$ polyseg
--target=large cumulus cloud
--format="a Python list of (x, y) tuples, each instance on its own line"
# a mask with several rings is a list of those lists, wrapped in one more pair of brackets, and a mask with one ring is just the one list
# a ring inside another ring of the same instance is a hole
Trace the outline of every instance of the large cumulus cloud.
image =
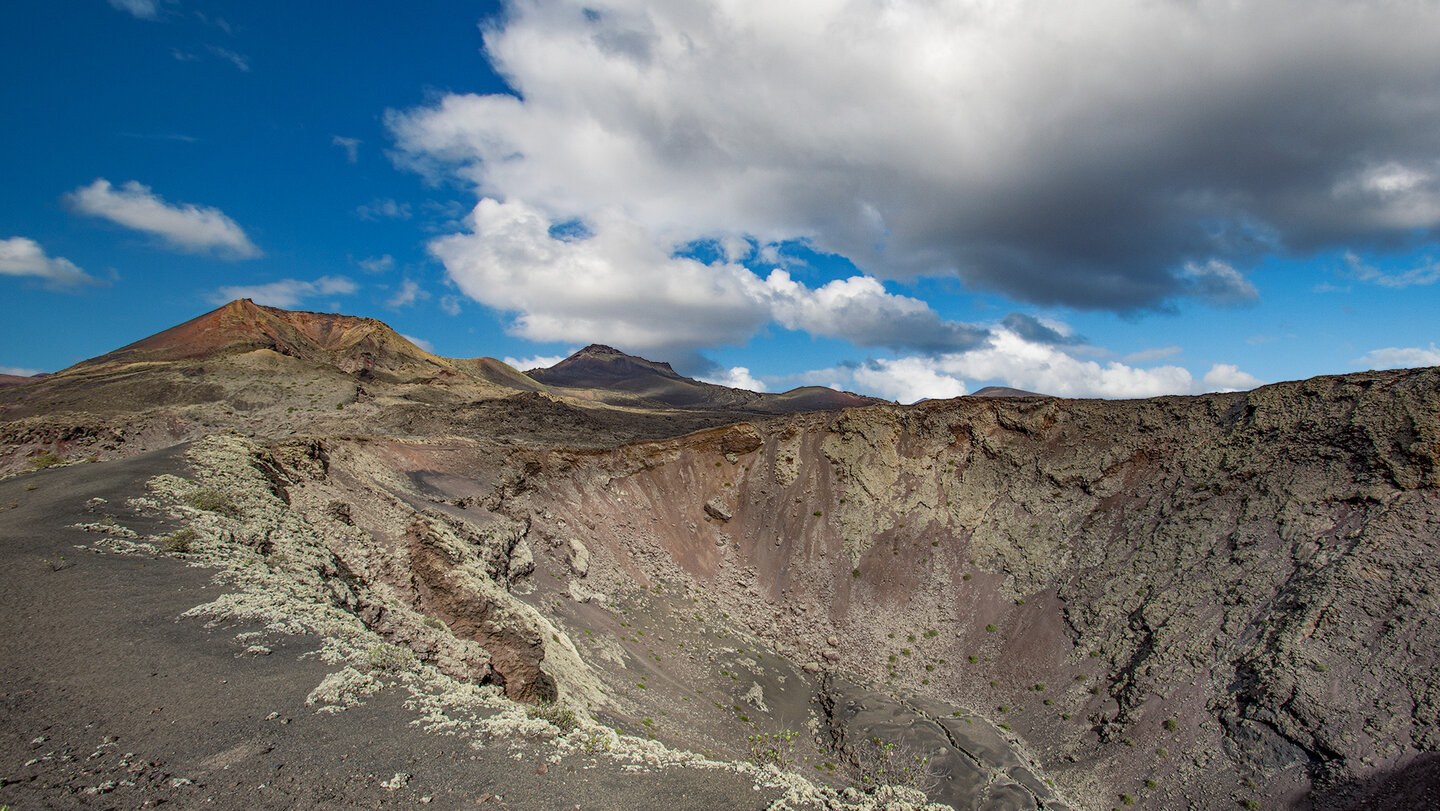
[[(770, 322), (817, 336), (841, 338), (859, 346), (955, 351), (979, 345), (989, 333), (983, 328), (943, 319), (925, 301), (888, 292), (874, 277), (853, 276), (810, 288), (779, 268), (762, 276), (737, 263), (723, 260), (707, 263), (658, 247), (642, 226), (612, 207), (592, 214), (583, 237), (565, 236), (540, 210), (520, 202), (503, 203), (488, 198), (480, 201), (467, 219), (468, 231), (433, 240), (429, 250), (444, 263), (452, 280), (468, 296), (495, 309), (514, 314), (510, 332), (529, 340), (580, 344), (598, 340), (636, 351), (692, 351), (724, 344), (742, 344)], [(692, 368), (704, 366), (692, 356), (678, 361)]]
[[(1252, 301), (1257, 293), (1243, 273), (1262, 254), (1303, 254), (1341, 246), (1379, 252), (1434, 239), (1440, 212), (1440, 4), (1407, 0), (1017, 0), (1001, 4), (987, 0), (793, 0), (779, 4), (674, 0), (511, 0), (505, 17), (486, 32), (486, 49), (516, 95), (453, 95), (390, 119), (401, 148), (417, 165), (461, 173), (485, 196), (525, 203), (553, 219), (590, 219), (615, 208), (662, 252), (691, 240), (746, 235), (762, 243), (804, 238), (882, 278), (953, 272), (971, 286), (1034, 303), (1123, 311), (1159, 306), (1186, 295), (1223, 305)], [(724, 303), (739, 288), (722, 270), (703, 286)], [(745, 320), (734, 307), (721, 307), (725, 324)]]

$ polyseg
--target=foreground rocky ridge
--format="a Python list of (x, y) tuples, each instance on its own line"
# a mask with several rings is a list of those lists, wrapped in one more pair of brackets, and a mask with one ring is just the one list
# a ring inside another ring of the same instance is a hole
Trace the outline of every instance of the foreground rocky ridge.
[(1127, 402), (969, 400), (796, 416), (603, 453), (525, 452), (512, 461), (501, 510), (529, 524), (532, 538), (584, 537), (591, 559), (588, 587), (606, 592), (628, 581), (682, 580), (769, 642), (824, 669), (846, 670), (892, 687), (951, 700), (1008, 722), (1060, 783), (1096, 806), (1148, 792), (1159, 807), (1220, 807), (1226, 801), (1342, 807), (1370, 780), (1437, 751), (1437, 570), (1440, 523), (1436, 465), (1440, 452), (1440, 380), (1435, 369), (1322, 378), (1240, 394)]

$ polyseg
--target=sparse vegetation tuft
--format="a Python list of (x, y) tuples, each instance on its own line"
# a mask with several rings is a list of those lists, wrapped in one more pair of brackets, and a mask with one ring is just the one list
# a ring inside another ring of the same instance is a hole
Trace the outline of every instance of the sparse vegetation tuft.
[(527, 716), (546, 721), (563, 732), (573, 729), (578, 725), (578, 720), (574, 711), (566, 705), (556, 701), (544, 701), (526, 708)]
[(228, 494), (217, 488), (211, 487), (202, 487), (196, 489), (186, 496), (184, 500), (187, 505), (195, 509), (214, 513), (234, 519), (240, 518), (240, 510)]
[(198, 531), (190, 527), (185, 527), (165, 537), (163, 545), (164, 551), (176, 554), (184, 554), (191, 551), (193, 543), (199, 539)]
[(36, 471), (63, 464), (65, 460), (52, 451), (47, 451), (42, 452), (31, 459), (30, 468)]

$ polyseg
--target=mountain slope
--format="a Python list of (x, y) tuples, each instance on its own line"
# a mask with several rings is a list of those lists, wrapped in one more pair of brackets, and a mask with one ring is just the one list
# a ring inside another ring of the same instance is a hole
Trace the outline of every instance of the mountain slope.
[(554, 366), (528, 372), (531, 378), (572, 396), (620, 405), (659, 405), (684, 409), (735, 410), (771, 414), (792, 413), (813, 410), (860, 407), (882, 402), (874, 398), (817, 387), (806, 387), (779, 394), (758, 393), (699, 381), (679, 375), (669, 364), (632, 356), (610, 347), (596, 344), (584, 348)]
[(365, 379), (379, 375), (417, 377), (452, 368), (452, 364), (420, 348), (379, 320), (336, 314), (285, 310), (255, 304), (251, 299), (239, 299), (189, 321), (64, 370), (60, 374), (114, 370), (131, 364), (210, 360), (256, 350), (269, 350), (281, 355), (330, 366)]

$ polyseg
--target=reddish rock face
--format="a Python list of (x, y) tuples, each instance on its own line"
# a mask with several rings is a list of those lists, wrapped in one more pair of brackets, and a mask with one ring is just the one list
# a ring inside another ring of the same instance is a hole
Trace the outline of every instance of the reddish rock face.
[(552, 678), (541, 670), (540, 663), (544, 656), (543, 640), (524, 625), (513, 620), (491, 595), (486, 594), (477, 580), (462, 576), (456, 569), (464, 562), (437, 534), (426, 519), (417, 519), (405, 534), (419, 607), (427, 614), (443, 621), (456, 636), (483, 644), (491, 657), (489, 667), (492, 672), (472, 674), (477, 682), (500, 684), (511, 699), (528, 702), (553, 701), (558, 693)]

